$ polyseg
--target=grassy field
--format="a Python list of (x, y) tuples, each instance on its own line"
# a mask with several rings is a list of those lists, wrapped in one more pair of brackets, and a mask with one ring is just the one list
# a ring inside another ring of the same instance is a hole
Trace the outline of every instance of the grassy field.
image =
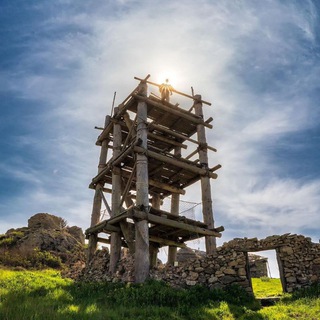
[(278, 297), (283, 295), (283, 291), (280, 279), (278, 278), (273, 279), (265, 277), (261, 278), (253, 278), (252, 281), (252, 285), (254, 293), (256, 298), (271, 297)]
[[(292, 295), (285, 295), (277, 305), (266, 308), (261, 308), (258, 302), (247, 295), (238, 287), (231, 287), (228, 292), (212, 291), (199, 287), (194, 287), (189, 290), (179, 290), (171, 288), (161, 282), (150, 282), (144, 285), (137, 285), (125, 286), (120, 284), (76, 283), (68, 279), (62, 279), (57, 271), (16, 271), (0, 270), (0, 320), (28, 320), (45, 319), (49, 320), (74, 319), (106, 319), (110, 320), (133, 319), (137, 320), (142, 319), (172, 319), (177, 320), (188, 319), (192, 320), (249, 319), (301, 319), (316, 320), (320, 319), (320, 286)], [(263, 296), (271, 295), (264, 288)], [(258, 281), (254, 280), (255, 286), (259, 286)]]

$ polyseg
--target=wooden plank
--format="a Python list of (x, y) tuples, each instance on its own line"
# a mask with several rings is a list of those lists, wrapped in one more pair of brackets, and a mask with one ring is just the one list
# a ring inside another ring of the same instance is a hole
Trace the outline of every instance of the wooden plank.
[(139, 101), (143, 101), (151, 105), (159, 108), (167, 112), (171, 113), (175, 115), (183, 118), (196, 124), (201, 124), (211, 129), (212, 129), (212, 125), (208, 123), (207, 123), (200, 118), (196, 117), (192, 114), (187, 112), (185, 113), (180, 110), (184, 110), (183, 109), (179, 110), (172, 108), (169, 107), (163, 104), (150, 99), (147, 97), (142, 96), (138, 94), (133, 94), (133, 97)]
[(160, 135), (159, 135), (149, 132), (148, 134), (149, 140), (150, 138), (164, 142), (172, 146), (176, 146), (180, 147), (184, 149), (187, 149), (187, 145), (180, 143), (174, 140), (171, 140)]
[[(200, 144), (198, 141), (191, 138), (187, 136), (172, 130), (165, 127), (164, 126), (153, 123), (150, 123), (149, 126), (150, 129), (154, 129), (165, 132), (170, 135), (174, 136), (183, 140), (184, 141), (186, 140), (194, 143), (199, 145)], [(208, 146), (207, 147), (208, 149), (215, 152), (217, 151), (215, 148)]]
[(85, 232), (86, 235), (88, 236), (92, 234), (96, 234), (100, 232), (105, 232), (109, 233), (114, 232), (121, 232), (121, 230), (120, 228), (106, 223), (106, 221), (104, 221), (92, 227), (88, 228)]
[(217, 178), (217, 174), (210, 172), (207, 170), (200, 168), (188, 163), (182, 162), (184, 161), (174, 159), (151, 151), (147, 151), (147, 150), (141, 147), (135, 146), (134, 151), (139, 153), (146, 154), (152, 158), (156, 159), (163, 162), (171, 164), (175, 166), (195, 173), (203, 176), (207, 176), (207, 175), (211, 178), (215, 179)]
[(216, 231), (187, 224), (168, 219), (166, 218), (160, 217), (150, 213), (147, 213), (135, 210), (133, 213), (133, 217), (137, 219), (147, 220), (151, 223), (163, 225), (168, 226), (179, 229), (185, 230), (190, 232), (204, 235), (208, 236), (221, 237), (221, 233), (216, 232)]
[(207, 228), (207, 225), (203, 222), (198, 221), (187, 218), (184, 216), (178, 216), (169, 212), (161, 210), (156, 210), (153, 208), (151, 208), (149, 212), (155, 215), (160, 216), (166, 218), (166, 217), (173, 220), (183, 221), (182, 220), (186, 223), (193, 225), (199, 226), (200, 227)]
[[(189, 98), (194, 100), (197, 99), (193, 96), (186, 94), (174, 89), (173, 87), (172, 90), (172, 91), (178, 94)], [(159, 87), (162, 86), (158, 84), (153, 82), (144, 80), (137, 77), (134, 77), (134, 79), (142, 81), (146, 81), (146, 82), (155, 86)], [(201, 100), (201, 102), (210, 106), (211, 106), (211, 103), (203, 100)]]
[(166, 239), (161, 238), (156, 236), (150, 235), (149, 238), (151, 242), (155, 242), (161, 245), (162, 246), (171, 246), (176, 247), (185, 248), (187, 247), (185, 243), (177, 242), (172, 240)]
[[(111, 243), (111, 239), (109, 238), (104, 238), (98, 237), (98, 242), (100, 243), (109, 244)], [(121, 241), (121, 246), (124, 247), (128, 247), (126, 242), (125, 241)]]
[[(149, 179), (149, 185), (161, 189), (165, 190), (170, 192), (177, 193), (184, 195), (186, 192), (186, 191), (180, 188), (175, 187), (162, 182), (157, 181), (152, 179)], [(123, 170), (122, 175), (127, 178), (131, 175), (127, 172), (124, 172)], [(134, 181), (136, 181), (135, 177), (133, 180)]]

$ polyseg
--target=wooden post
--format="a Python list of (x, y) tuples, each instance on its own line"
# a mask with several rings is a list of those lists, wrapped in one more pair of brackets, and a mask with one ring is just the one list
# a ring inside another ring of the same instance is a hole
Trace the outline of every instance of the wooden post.
[[(180, 195), (177, 193), (173, 193), (171, 196), (171, 213), (178, 216), (179, 214), (179, 209)], [(177, 252), (177, 247), (173, 246), (169, 246), (168, 251), (168, 259), (167, 264), (170, 265), (174, 265), (175, 260), (176, 262)], [(174, 155), (177, 156), (181, 155), (181, 148), (177, 147), (176, 147), (174, 151)]]
[[(151, 244), (150, 242), (150, 267), (156, 267), (157, 265), (157, 255), (159, 251), (159, 247), (157, 244), (153, 243)], [(152, 199), (152, 207), (156, 209), (160, 209), (161, 203), (161, 199), (159, 194), (153, 194)]]
[[(135, 281), (138, 283), (144, 282), (148, 278), (150, 265), (149, 250), (149, 235), (148, 220), (140, 220), (135, 222)], [(136, 189), (136, 206), (142, 211), (147, 212), (149, 207), (148, 180), (148, 160), (146, 155), (143, 151), (138, 153), (137, 154), (137, 166)], [(137, 133), (136, 140), (141, 139), (141, 146), (143, 150), (147, 151), (147, 136), (148, 132), (147, 123), (147, 105), (145, 101), (139, 101), (137, 108)], [(143, 81), (139, 84), (138, 94), (147, 97), (147, 84)]]
[[(203, 215), (204, 221), (207, 225), (209, 229), (214, 229), (214, 223), (212, 203), (211, 190), (210, 181), (210, 177), (206, 176), (201, 176), (202, 205)], [(208, 169), (208, 164), (207, 143), (206, 139), (205, 128), (203, 124), (197, 124), (197, 135), (199, 143), (199, 158), (201, 166), (205, 169)], [(205, 236), (206, 249), (206, 253), (210, 254), (216, 251), (216, 241), (215, 237), (209, 236)], [(203, 118), (203, 111), (201, 99), (201, 95), (195, 95), (195, 102), (194, 104), (195, 114)]]
[[(121, 177), (121, 169), (115, 165), (112, 170), (112, 217), (116, 216), (120, 213), (121, 193), (121, 186), (122, 182)], [(110, 267), (109, 271), (113, 274), (116, 270), (116, 267), (121, 255), (121, 237), (119, 233), (115, 232), (111, 233), (110, 258)], [(118, 123), (114, 123), (113, 132), (113, 158), (118, 157), (121, 152), (122, 134), (121, 127)]]
[[(101, 210), (102, 196), (101, 192), (102, 192), (103, 185), (99, 184), (96, 185), (91, 218), (91, 222), (90, 226), (92, 227), (99, 223), (100, 221)], [(99, 161), (98, 170), (98, 174), (103, 169), (106, 164), (107, 159), (108, 147), (108, 140), (107, 138), (102, 141)], [(88, 263), (92, 258), (97, 248), (98, 236), (97, 234), (93, 234), (89, 236), (89, 239), (87, 259)], [(106, 116), (105, 121), (105, 129), (109, 125), (110, 121), (110, 116)]]

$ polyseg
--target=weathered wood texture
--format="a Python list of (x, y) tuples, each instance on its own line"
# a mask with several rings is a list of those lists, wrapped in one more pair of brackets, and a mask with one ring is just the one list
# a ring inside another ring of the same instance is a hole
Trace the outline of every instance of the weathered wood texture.
[[(112, 174), (112, 192), (111, 196), (112, 202), (112, 217), (115, 217), (120, 214), (121, 192), (121, 186), (122, 182), (121, 177), (121, 169), (118, 167), (113, 167)], [(114, 273), (116, 269), (116, 266), (120, 258), (121, 252), (121, 237), (120, 233), (111, 233), (110, 258), (110, 272)], [(121, 150), (122, 139), (121, 130), (121, 126), (118, 124), (114, 124), (113, 129), (113, 158), (117, 158), (120, 154)]]
[[(149, 249), (150, 255), (150, 267), (156, 267), (157, 265), (157, 255), (159, 251), (159, 243), (155, 240), (158, 239), (158, 240), (161, 239), (157, 237), (153, 237), (153, 239), (150, 239), (150, 251)], [(161, 203), (161, 198), (159, 194), (153, 194), (152, 199), (152, 204), (151, 202), (152, 207), (156, 209), (160, 209)]]
[[(102, 194), (101, 194), (104, 183), (100, 183), (96, 185), (93, 203), (91, 218), (91, 222), (90, 226), (92, 227), (99, 223), (100, 221), (101, 210)], [(107, 160), (108, 146), (108, 140), (104, 140), (101, 146), (99, 161), (98, 168), (98, 173), (102, 171), (105, 165)], [(88, 249), (87, 260), (90, 261), (94, 254), (97, 248), (97, 235), (92, 234), (89, 239)], [(110, 120), (110, 116), (106, 116), (105, 121), (105, 128), (109, 126)]]
[[(142, 101), (138, 103), (137, 110), (137, 141), (141, 141), (141, 146), (143, 151), (136, 154), (137, 164), (136, 193), (137, 191), (136, 205), (142, 210), (148, 211), (149, 205), (148, 173), (148, 160), (144, 150), (147, 150), (147, 136), (148, 132), (147, 125), (147, 106), (145, 102)], [(144, 282), (147, 278), (149, 274), (150, 263), (149, 252), (149, 231), (148, 222), (145, 218), (140, 221), (135, 222), (135, 281), (138, 283)], [(145, 97), (147, 94), (147, 87), (146, 83), (141, 83), (139, 87), (139, 93)]]
[[(179, 209), (180, 195), (176, 193), (173, 193), (171, 197), (171, 214), (178, 216), (179, 214)], [(169, 246), (168, 251), (168, 259), (167, 263), (170, 265), (174, 265), (175, 260), (176, 262), (177, 251), (177, 247), (175, 246)], [(175, 152), (174, 153), (176, 156), (181, 155), (181, 148), (175, 148)]]
[[(207, 224), (210, 229), (214, 229), (214, 223), (211, 190), (210, 180), (208, 176), (201, 176), (202, 205), (204, 222)], [(199, 144), (200, 142), (199, 155), (200, 165), (207, 170), (208, 168), (208, 163), (207, 144), (205, 130), (204, 126), (202, 124), (198, 124), (197, 129), (197, 133)], [(211, 255), (216, 249), (216, 241), (215, 237), (206, 236), (205, 240), (206, 246), (206, 252)], [(195, 102), (194, 107), (196, 115), (203, 118), (203, 110), (201, 100), (201, 96), (197, 94)]]

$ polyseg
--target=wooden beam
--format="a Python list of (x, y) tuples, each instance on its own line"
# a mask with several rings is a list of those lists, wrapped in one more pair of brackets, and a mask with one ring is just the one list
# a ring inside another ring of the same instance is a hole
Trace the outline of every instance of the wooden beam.
[[(98, 242), (108, 244), (112, 243), (111, 242), (110, 238), (106, 239), (108, 238), (99, 238), (98, 236)], [(125, 241), (121, 241), (121, 246), (124, 247), (128, 247), (126, 242)]]
[(168, 163), (178, 167), (203, 176), (208, 176), (211, 178), (215, 179), (217, 178), (217, 174), (210, 172), (209, 171), (204, 169), (182, 161), (171, 158), (167, 156), (161, 155), (149, 150), (148, 151), (145, 149), (141, 147), (135, 146), (134, 149), (135, 152), (146, 154), (150, 157), (166, 163)]
[(132, 181), (134, 177), (136, 169), (136, 166), (137, 162), (135, 161), (134, 165), (131, 172), (126, 185), (124, 191), (122, 193), (122, 198), (120, 203), (120, 207), (121, 207), (125, 200), (127, 196), (131, 186)]
[(163, 216), (161, 217), (167, 218), (167, 217), (172, 220), (176, 220), (181, 221), (182, 219), (184, 223), (195, 225), (203, 228), (207, 228), (207, 225), (203, 222), (198, 221), (187, 218), (184, 216), (178, 216), (169, 212), (161, 210), (156, 210), (153, 208), (151, 208), (150, 213), (159, 216)]
[[(135, 249), (134, 264), (135, 282), (140, 283), (144, 282), (149, 276), (150, 263), (149, 248), (149, 231), (148, 222), (144, 219), (139, 221), (135, 222)], [(147, 209), (149, 206), (148, 171), (148, 160), (146, 154), (142, 153), (137, 153), (136, 158), (137, 165), (136, 172), (136, 196), (137, 194), (136, 202), (137, 206)], [(147, 136), (148, 132), (147, 123), (147, 104), (142, 99), (138, 101), (137, 110), (137, 141), (140, 141), (143, 150), (147, 150)], [(145, 98), (147, 94), (147, 86), (144, 80), (140, 83), (138, 91)]]
[(177, 242), (172, 240), (160, 238), (161, 237), (153, 236), (151, 235), (149, 238), (151, 242), (155, 242), (161, 245), (162, 246), (171, 246), (176, 247), (185, 248), (187, 247), (185, 243)]
[[(212, 125), (208, 123), (207, 123), (200, 118), (191, 113), (189, 113), (182, 109), (178, 109), (172, 108), (161, 103), (155, 101), (146, 97), (142, 96), (138, 94), (133, 94), (133, 97), (139, 101), (142, 101), (153, 106), (157, 107), (162, 110), (183, 118), (196, 124), (201, 124), (211, 129), (212, 129)], [(186, 112), (184, 112), (180, 111), (182, 110)]]
[[(214, 221), (212, 203), (211, 189), (209, 176), (202, 175), (201, 179), (201, 183), (202, 205), (203, 219), (210, 229), (214, 229)], [(206, 145), (207, 147), (205, 128), (203, 124), (197, 124), (197, 137), (200, 144), (199, 153), (199, 157), (200, 163), (207, 167), (208, 167), (208, 155)], [(205, 240), (206, 248), (206, 254), (213, 254), (216, 250), (216, 239), (211, 236), (206, 236)], [(200, 95), (196, 95), (197, 99), (196, 99), (194, 104), (195, 114), (203, 118), (203, 109)]]
[[(173, 193), (171, 196), (171, 209), (170, 211), (172, 215), (179, 216), (180, 194)], [(174, 263), (176, 260), (177, 252), (177, 248), (176, 246), (172, 246), (170, 245), (168, 249), (168, 257), (167, 264), (170, 265), (174, 265)], [(174, 151), (174, 155), (176, 156), (181, 155), (181, 148), (176, 148)]]
[(96, 145), (101, 145), (102, 141), (108, 138), (108, 137), (110, 133), (113, 128), (113, 124), (112, 121), (110, 121), (107, 126), (103, 129), (102, 133), (98, 136), (96, 143)]
[(122, 213), (107, 220), (106, 221), (107, 224), (109, 225), (113, 225), (117, 224), (121, 221), (126, 219), (126, 218), (130, 216), (130, 210), (131, 209), (127, 210)]
[(129, 113), (125, 113), (124, 115), (124, 119), (126, 124), (129, 129), (129, 131), (125, 141), (123, 145), (122, 151), (124, 151), (127, 145), (128, 144), (131, 137), (135, 137), (136, 135), (134, 124), (136, 122), (137, 114), (133, 122), (131, 120), (128, 114)]
[(222, 166), (219, 164), (209, 169), (210, 172), (213, 172), (221, 168)]
[[(189, 98), (194, 100), (197, 99), (193, 96), (186, 94), (174, 89), (173, 87), (172, 90), (172, 91), (178, 94)], [(158, 84), (153, 82), (144, 80), (137, 77), (134, 77), (134, 79), (142, 81), (145, 81), (150, 84), (155, 86), (159, 87), (162, 86)], [(207, 105), (211, 106), (211, 103), (203, 100), (201, 100), (201, 102)]]
[[(121, 124), (114, 124), (113, 129), (113, 135), (114, 139), (113, 144), (113, 159), (116, 159), (113, 161), (112, 174), (112, 190), (111, 199), (112, 211), (111, 218), (117, 217), (120, 213), (121, 191), (121, 183), (122, 185), (121, 176), (121, 169), (117, 167), (115, 163), (120, 156), (121, 158), (122, 133)], [(115, 274), (117, 264), (120, 259), (121, 255), (121, 237), (120, 233), (115, 232), (111, 234), (110, 255), (110, 261), (109, 270), (111, 274)]]
[[(149, 128), (154, 129), (168, 133), (170, 135), (174, 136), (183, 140), (184, 141), (186, 140), (194, 143), (199, 145), (200, 144), (198, 141), (191, 138), (187, 136), (177, 132), (173, 131), (172, 130), (165, 127), (164, 126), (153, 123), (149, 123)], [(216, 149), (210, 146), (207, 146), (208, 149), (215, 152), (217, 151)]]
[(134, 147), (138, 142), (135, 142), (128, 146), (124, 152), (123, 152), (118, 156), (114, 158), (110, 159), (111, 160), (107, 163), (106, 167), (103, 168), (100, 173), (92, 179), (91, 186), (93, 183), (93, 185), (103, 179), (103, 176), (107, 174), (112, 168), (113, 167), (117, 165), (124, 159), (132, 152)]
[[(141, 85), (138, 85), (126, 98), (120, 105), (120, 106), (124, 106), (127, 101), (132, 97), (133, 93), (137, 92), (139, 90), (139, 86)], [(145, 82), (150, 78), (150, 74), (149, 74), (144, 78), (146, 79), (140, 79), (140, 81)], [(121, 113), (117, 116), (120, 116), (124, 113)], [(120, 107), (120, 112), (122, 111)]]
[(222, 237), (221, 233), (215, 232), (217, 231), (207, 229), (192, 225), (176, 221), (154, 215), (150, 213), (141, 212), (141, 211), (134, 210), (133, 215), (134, 218), (148, 221), (151, 223), (163, 225), (188, 231), (193, 232), (191, 233), (196, 233), (207, 236)]
[[(180, 188), (175, 187), (162, 182), (157, 181), (152, 179), (149, 179), (149, 185), (155, 187), (174, 193), (178, 193), (183, 195), (187, 192), (186, 191)], [(122, 176), (127, 178), (131, 175), (128, 172), (124, 171), (122, 171)], [(132, 181), (136, 181), (135, 177)]]
[[(101, 212), (102, 196), (103, 195), (101, 190), (105, 184), (103, 183), (95, 185), (95, 191), (92, 210), (91, 218), (91, 222), (90, 226), (92, 227), (99, 223), (100, 219)], [(105, 165), (107, 160), (108, 146), (108, 140), (103, 140), (101, 146), (98, 168), (98, 175), (102, 170)], [(89, 238), (89, 241), (87, 253), (87, 263), (91, 260), (96, 250), (97, 246), (97, 240), (95, 235), (91, 235)], [(110, 116), (105, 116), (105, 128), (109, 126), (110, 122)]]
[(187, 149), (187, 145), (180, 143), (174, 140), (171, 140), (162, 136), (149, 132), (148, 133), (148, 137), (164, 142), (173, 146), (180, 147), (184, 149)]
[(100, 189), (101, 194), (102, 198), (103, 201), (108, 212), (110, 217), (112, 216), (112, 212), (110, 207), (103, 193), (103, 189)]
[(104, 221), (92, 227), (88, 228), (85, 232), (86, 235), (88, 236), (92, 234), (96, 234), (100, 232), (104, 232), (106, 231), (107, 233), (116, 232), (120, 232), (121, 230), (121, 229), (115, 226), (111, 225), (107, 223), (107, 220)]

